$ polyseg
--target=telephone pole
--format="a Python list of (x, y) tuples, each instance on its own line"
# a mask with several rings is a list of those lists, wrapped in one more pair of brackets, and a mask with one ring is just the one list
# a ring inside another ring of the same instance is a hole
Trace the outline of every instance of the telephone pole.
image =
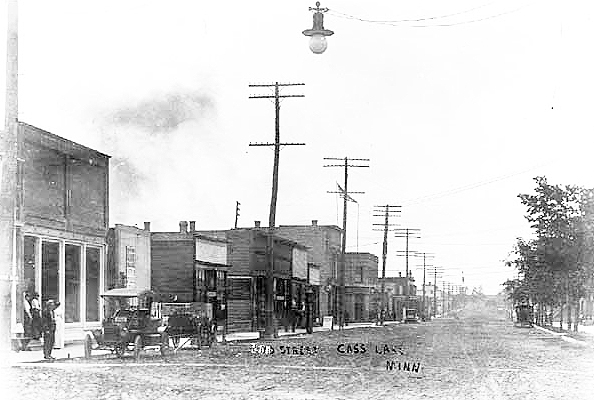
[(235, 219), (235, 221), (234, 228), (237, 229), (238, 225), (238, 218), (240, 214), (240, 204), (242, 204), (238, 201), (236, 201)]
[[(18, 101), (18, 6), (16, 0), (8, 0), (6, 4), (7, 8), (7, 38), (5, 123), (0, 142), (0, 168), (1, 174), (0, 189), (0, 355), (9, 353), (11, 347), (12, 321), (12, 310), (15, 310), (15, 302), (16, 294), (13, 298), (17, 276), (16, 259), (16, 217), (17, 181)], [(3, 361), (9, 358), (1, 356)]]
[(273, 84), (261, 84), (249, 85), (249, 87), (257, 87), (274, 88), (274, 95), (253, 95), (248, 97), (251, 99), (274, 99), (275, 111), (275, 139), (274, 143), (250, 143), (249, 146), (274, 146), (273, 179), (269, 218), (269, 225), (267, 235), (267, 246), (266, 250), (267, 256), (266, 281), (266, 285), (265, 328), (264, 337), (268, 339), (273, 338), (278, 336), (274, 312), (274, 256), (273, 252), (274, 244), (274, 234), (278, 188), (278, 175), (280, 150), (281, 146), (298, 145), (304, 145), (304, 143), (281, 143), (280, 138), (280, 99), (292, 97), (305, 97), (301, 94), (289, 95), (281, 95), (279, 88), (290, 86), (303, 86), (303, 83), (280, 83), (276, 82)]
[(420, 236), (416, 236), (420, 230), (416, 228), (400, 228), (395, 230), (396, 232), (395, 237), (399, 238), (400, 237), (405, 237), (406, 239), (405, 256), (406, 254), (406, 276), (407, 282), (404, 295), (406, 296), (406, 300), (408, 301), (409, 289), (409, 282), (408, 284), (409, 276), (408, 258), (409, 248), (409, 237), (416, 238), (420, 238)]
[(421, 255), (422, 253), (423, 259), (423, 281), (422, 308), (423, 316), (426, 316), (426, 286), (426, 267), (429, 265), (426, 265), (426, 259), (429, 258), (433, 258), (434, 256), (430, 253), (423, 252), (417, 254)]
[[(387, 253), (388, 237), (388, 226), (393, 226), (396, 224), (389, 224), (389, 217), (396, 215), (390, 213), (398, 213), (401, 211), (395, 208), (399, 208), (402, 206), (396, 205), (386, 205), (384, 206), (375, 206), (376, 208), (375, 212), (380, 212), (384, 211), (384, 230), (383, 228), (384, 236), (383, 244), (382, 261), (382, 270), (381, 293), (381, 303), (380, 324), (383, 325), (384, 323), (384, 319), (386, 306), (385, 291), (385, 278)], [(375, 217), (379, 216), (383, 216), (380, 214), (374, 214)], [(375, 226), (383, 224), (372, 224)], [(374, 229), (375, 231), (380, 230), (378, 229)]]
[(439, 267), (435, 266), (434, 268), (433, 266), (434, 281), (433, 288), (433, 317), (437, 316), (436, 315), (437, 305), (436, 297), (437, 287), (437, 283), (438, 273), (440, 278), (443, 271), (442, 268), (443, 267)]
[(349, 195), (349, 193), (358, 193), (362, 194), (365, 192), (348, 192), (348, 167), (369, 167), (369, 165), (349, 164), (349, 161), (369, 162), (369, 159), (350, 158), (345, 157), (343, 158), (323, 158), (327, 160), (344, 161), (344, 164), (338, 164), (324, 165), (324, 167), (344, 167), (344, 189), (339, 186), (340, 192), (334, 192), (330, 191), (327, 193), (340, 193), (343, 197), (343, 226), (341, 252), (341, 258), (339, 275), (338, 306), (338, 319), (339, 329), (342, 329), (344, 325), (344, 293), (346, 261), (346, 246), (347, 200), (352, 200)]

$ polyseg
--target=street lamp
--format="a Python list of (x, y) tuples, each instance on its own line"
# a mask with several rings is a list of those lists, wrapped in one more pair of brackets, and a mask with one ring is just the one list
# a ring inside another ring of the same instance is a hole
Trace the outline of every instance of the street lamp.
[(313, 25), (312, 29), (308, 29), (301, 32), (306, 36), (310, 37), (309, 47), (311, 51), (315, 54), (322, 54), (326, 50), (327, 46), (326, 36), (334, 35), (334, 32), (330, 30), (324, 29), (323, 24), (323, 13), (330, 10), (327, 8), (320, 8), (320, 2), (316, 2), (316, 8), (309, 7), (309, 11), (316, 11), (313, 16)]

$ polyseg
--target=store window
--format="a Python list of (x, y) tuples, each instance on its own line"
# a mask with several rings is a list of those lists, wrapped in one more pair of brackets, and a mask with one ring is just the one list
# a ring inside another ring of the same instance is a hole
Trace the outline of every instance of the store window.
[(80, 305), (81, 283), (81, 246), (66, 244), (65, 249), (65, 322), (80, 322)]
[(36, 253), (36, 238), (31, 236), (25, 236), (23, 243), (23, 255), (24, 269), (23, 273), (24, 283), (25, 290), (29, 292), (31, 295), (36, 291), (35, 282), (35, 273), (36, 267), (35, 263)]
[(42, 298), (43, 303), (50, 299), (58, 300), (58, 290), (59, 254), (59, 244), (56, 242), (50, 242), (44, 241), (42, 244)]
[(100, 265), (100, 249), (89, 247), (86, 250), (86, 317), (86, 321), (99, 321), (99, 309)]
[(206, 277), (205, 270), (201, 269), (197, 269), (196, 272), (196, 301), (200, 302), (204, 302), (206, 298), (206, 294), (205, 285)]

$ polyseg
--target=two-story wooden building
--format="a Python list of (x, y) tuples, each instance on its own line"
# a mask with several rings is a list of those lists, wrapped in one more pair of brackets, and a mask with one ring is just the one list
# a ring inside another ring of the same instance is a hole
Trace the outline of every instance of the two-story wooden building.
[(99, 327), (102, 316), (102, 306), (100, 296), (104, 283), (104, 269), (106, 249), (106, 234), (108, 227), (108, 212), (109, 156), (25, 123), (18, 122), (18, 156), (16, 217), (15, 233), (18, 280), (12, 291), (12, 326), (13, 338), (23, 333), (23, 292), (38, 293), (42, 302), (51, 299), (61, 302), (56, 335), (56, 346), (62, 346), (64, 341), (82, 339), (84, 330)]
[(365, 252), (350, 252), (345, 254), (345, 315), (347, 322), (359, 322), (372, 320), (374, 316), (373, 313), (378, 310), (378, 299), (375, 295), (377, 290), (378, 270), (378, 257), (373, 254)]
[[(228, 321), (229, 332), (265, 330), (266, 274), (269, 265), (267, 255), (268, 228), (260, 227), (260, 223), (256, 221), (255, 227), (223, 230), (200, 231), (202, 234), (224, 238), (229, 242), (228, 259), (231, 266), (229, 273), (228, 308), (229, 312)], [(287, 311), (290, 307), (293, 299), (297, 301), (304, 295), (303, 284), (307, 276), (307, 248), (294, 241), (278, 236), (276, 227), (273, 239), (274, 268), (273, 281), (275, 317), (279, 327), (286, 323)], [(318, 279), (317, 271), (311, 272), (316, 268), (310, 268), (310, 279)], [(294, 262), (297, 262), (298, 277), (293, 277)]]
[(216, 319), (219, 327), (223, 327), (227, 322), (228, 301), (227, 296), (227, 275), (230, 268), (228, 260), (228, 244), (225, 239), (201, 234), (195, 230), (195, 221), (190, 221), (188, 231), (188, 221), (180, 221), (178, 232), (151, 232), (151, 288), (154, 292), (175, 302), (194, 302), (203, 303), (208, 316)]
[[(311, 225), (282, 225), (276, 228), (277, 234), (307, 247), (307, 260), (310, 267), (310, 283), (314, 291), (314, 301), (315, 315), (318, 319), (324, 316), (332, 316), (337, 317), (338, 303), (337, 289), (342, 230), (334, 225), (324, 225), (318, 224), (318, 220), (312, 220)], [(293, 275), (297, 278), (303, 274), (296, 270)]]

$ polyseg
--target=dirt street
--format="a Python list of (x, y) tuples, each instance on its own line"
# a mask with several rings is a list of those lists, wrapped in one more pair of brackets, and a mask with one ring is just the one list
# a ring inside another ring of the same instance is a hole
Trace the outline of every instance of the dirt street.
[(565, 342), (538, 329), (516, 328), (504, 315), (469, 309), (459, 314), (459, 318), (442, 319), (416, 324), (405, 324), (319, 333), (270, 341), (236, 343), (201, 351), (185, 350), (164, 357), (148, 351), (137, 364), (131, 357), (99, 356), (88, 361), (78, 359), (13, 367), (3, 373), (5, 393), (16, 399), (42, 398), (47, 399), (277, 399), (471, 399), (589, 399), (594, 391), (594, 347)]

